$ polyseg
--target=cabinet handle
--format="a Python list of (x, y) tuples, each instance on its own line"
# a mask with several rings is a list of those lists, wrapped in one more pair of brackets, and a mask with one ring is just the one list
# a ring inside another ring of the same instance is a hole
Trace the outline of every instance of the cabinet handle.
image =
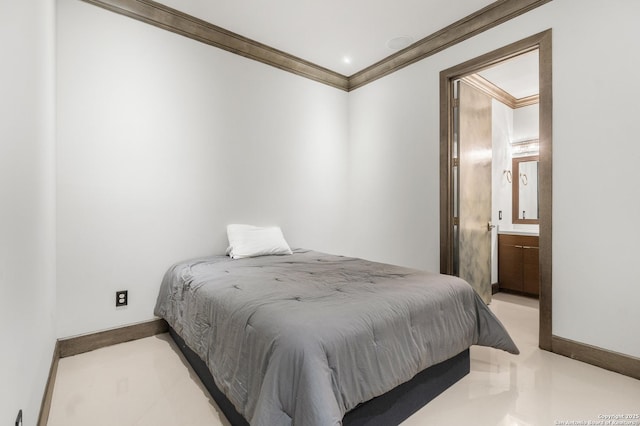
[(524, 246), (520, 245), (516, 245), (513, 247), (518, 248), (524, 248)]

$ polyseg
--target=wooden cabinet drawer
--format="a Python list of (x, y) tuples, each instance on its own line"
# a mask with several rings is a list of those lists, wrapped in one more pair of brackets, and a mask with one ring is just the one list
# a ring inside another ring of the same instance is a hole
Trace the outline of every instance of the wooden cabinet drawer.
[(526, 246), (535, 247), (539, 247), (539, 236), (521, 235), (499, 234), (499, 244), (512, 245)]

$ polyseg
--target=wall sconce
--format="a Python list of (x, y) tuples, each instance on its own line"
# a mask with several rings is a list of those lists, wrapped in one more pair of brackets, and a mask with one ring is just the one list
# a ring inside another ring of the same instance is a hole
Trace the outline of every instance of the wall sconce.
[(512, 172), (510, 170), (506, 170), (506, 168), (503, 172), (503, 175), (506, 175), (506, 180), (507, 178), (508, 183), (512, 183)]

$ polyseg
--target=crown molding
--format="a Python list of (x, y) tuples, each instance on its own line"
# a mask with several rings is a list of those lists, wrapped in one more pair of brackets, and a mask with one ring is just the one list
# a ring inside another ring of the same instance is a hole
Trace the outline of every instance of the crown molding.
[(353, 90), (414, 63), (454, 45), (549, 2), (553, 0), (499, 0), (472, 14), (422, 39), (408, 47), (349, 77), (349, 90)]
[(553, 0), (499, 0), (472, 14), (428, 36), (408, 47), (349, 77), (250, 39), (151, 0), (81, 0), (105, 9), (225, 50), (345, 91), (351, 91), (463, 41), (469, 38), (538, 7)]
[(491, 97), (506, 105), (512, 109), (515, 109), (516, 98), (499, 87), (477, 74), (473, 74), (463, 77), (461, 80), (473, 87), (485, 93)]
[(495, 99), (506, 105), (512, 109), (515, 109), (539, 103), (539, 94), (532, 95), (527, 97), (520, 98), (516, 98), (512, 95), (476, 73), (462, 78), (466, 83), (480, 90)]
[(348, 91), (348, 77), (250, 39), (151, 0), (82, 0), (86, 2), (116, 13), (132, 18), (204, 43), (275, 67), (318, 82), (343, 90)]
[(519, 108), (531, 105), (538, 104), (539, 104), (539, 96), (540, 95), (537, 94), (521, 98), (517, 98), (516, 101), (515, 108)]

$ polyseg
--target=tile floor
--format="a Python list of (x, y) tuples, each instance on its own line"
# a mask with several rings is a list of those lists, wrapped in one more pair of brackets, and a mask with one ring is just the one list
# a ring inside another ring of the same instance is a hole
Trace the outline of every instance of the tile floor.
[[(640, 414), (640, 381), (537, 349), (537, 300), (501, 294), (496, 295), (490, 307), (505, 325), (521, 350), (521, 355), (515, 356), (499, 350), (473, 346), (471, 352), (471, 373), (404, 422), (402, 426), (435, 425), (490, 425), (511, 426), (577, 424), (607, 424), (602, 416), (621, 414)], [(163, 334), (94, 351), (60, 360), (48, 426), (102, 425), (117, 426), (169, 425), (210, 426), (229, 425), (167, 334)], [(626, 421), (628, 425), (640, 426), (640, 419)]]

